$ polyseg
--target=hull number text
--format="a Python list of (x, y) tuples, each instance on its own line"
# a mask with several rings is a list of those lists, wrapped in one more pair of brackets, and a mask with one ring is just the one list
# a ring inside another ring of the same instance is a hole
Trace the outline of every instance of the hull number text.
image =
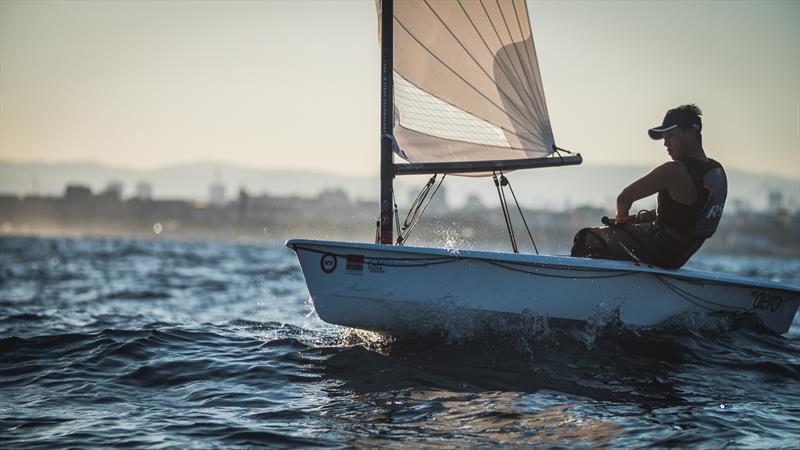
[(779, 295), (761, 291), (752, 291), (751, 294), (753, 298), (753, 309), (768, 310), (768, 311), (775, 312), (780, 306), (783, 300)]

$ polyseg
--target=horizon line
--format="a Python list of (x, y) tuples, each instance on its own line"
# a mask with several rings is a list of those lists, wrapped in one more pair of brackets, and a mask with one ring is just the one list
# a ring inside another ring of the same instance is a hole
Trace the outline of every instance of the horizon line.
[[(333, 171), (324, 171), (317, 169), (308, 169), (293, 167), (277, 167), (253, 166), (240, 162), (228, 162), (208, 159), (189, 162), (177, 162), (148, 167), (139, 167), (122, 165), (97, 161), (84, 160), (62, 161), (24, 160), (0, 157), (0, 166), (4, 163), (48, 166), (65, 165), (93, 165), (108, 168), (140, 172), (155, 171), (184, 166), (199, 165), (214, 165), (227, 166), (239, 169), (267, 171), (300, 172), (350, 178), (370, 178), (379, 176), (378, 172), (366, 174), (346, 173), (341, 173)], [(738, 172), (750, 175), (778, 177), (790, 180), (800, 180), (800, 171), (793, 176), (779, 173), (753, 171), (737, 168), (728, 168), (728, 172)], [(595, 168), (634, 169), (649, 168), (649, 165), (639, 164), (616, 164), (584, 162), (580, 165)]]

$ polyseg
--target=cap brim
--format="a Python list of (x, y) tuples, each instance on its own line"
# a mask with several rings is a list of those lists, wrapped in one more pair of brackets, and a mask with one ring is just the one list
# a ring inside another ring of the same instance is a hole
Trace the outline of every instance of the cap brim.
[(658, 140), (663, 138), (663, 133), (674, 129), (679, 126), (676, 123), (675, 125), (658, 127), (649, 129), (648, 133), (651, 139)]

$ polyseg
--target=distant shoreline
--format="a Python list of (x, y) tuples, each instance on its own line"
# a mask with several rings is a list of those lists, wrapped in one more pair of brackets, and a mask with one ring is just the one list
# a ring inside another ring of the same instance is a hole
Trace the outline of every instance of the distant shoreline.
[[(42, 164), (0, 160), (0, 194), (19, 196), (62, 196), (68, 185), (84, 185), (97, 194), (115, 186), (123, 199), (137, 197), (139, 189), (149, 190), (149, 198), (161, 200), (175, 199), (194, 202), (209, 202), (212, 186), (218, 186), (223, 199), (233, 200), (241, 189), (254, 196), (262, 195), (312, 198), (325, 191), (342, 190), (351, 199), (376, 202), (379, 185), (378, 177), (362, 176), (346, 176), (299, 170), (269, 170), (210, 162), (178, 165), (149, 169), (128, 169), (98, 164), (64, 163)], [(569, 211), (580, 205), (612, 209), (617, 195), (626, 184), (647, 172), (648, 167), (622, 167), (585, 164), (580, 166), (514, 172), (508, 175), (521, 204), (528, 208), (556, 211)], [(800, 210), (800, 173), (796, 179), (728, 170), (729, 180), (729, 196), (726, 211), (735, 212), (739, 210), (764, 211), (771, 207), (769, 195), (778, 194), (780, 206), (792, 212)], [(476, 199), (488, 206), (497, 205), (498, 198), (490, 179), (452, 176), (447, 179), (438, 195), (451, 207), (458, 208)], [(398, 204), (401, 210), (407, 207), (427, 180), (427, 176), (396, 177), (395, 191)], [(647, 209), (653, 207), (654, 200), (648, 198), (636, 206)]]

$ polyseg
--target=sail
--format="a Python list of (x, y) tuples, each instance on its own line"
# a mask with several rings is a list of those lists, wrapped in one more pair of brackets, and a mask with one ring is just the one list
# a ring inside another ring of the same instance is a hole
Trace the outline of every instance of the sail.
[(545, 157), (554, 151), (554, 140), (546, 105), (526, 4), (523, 0), (404, 0), (394, 2), (393, 41), (394, 65), (394, 135), (397, 145), (395, 153), (412, 163), (505, 160)]

